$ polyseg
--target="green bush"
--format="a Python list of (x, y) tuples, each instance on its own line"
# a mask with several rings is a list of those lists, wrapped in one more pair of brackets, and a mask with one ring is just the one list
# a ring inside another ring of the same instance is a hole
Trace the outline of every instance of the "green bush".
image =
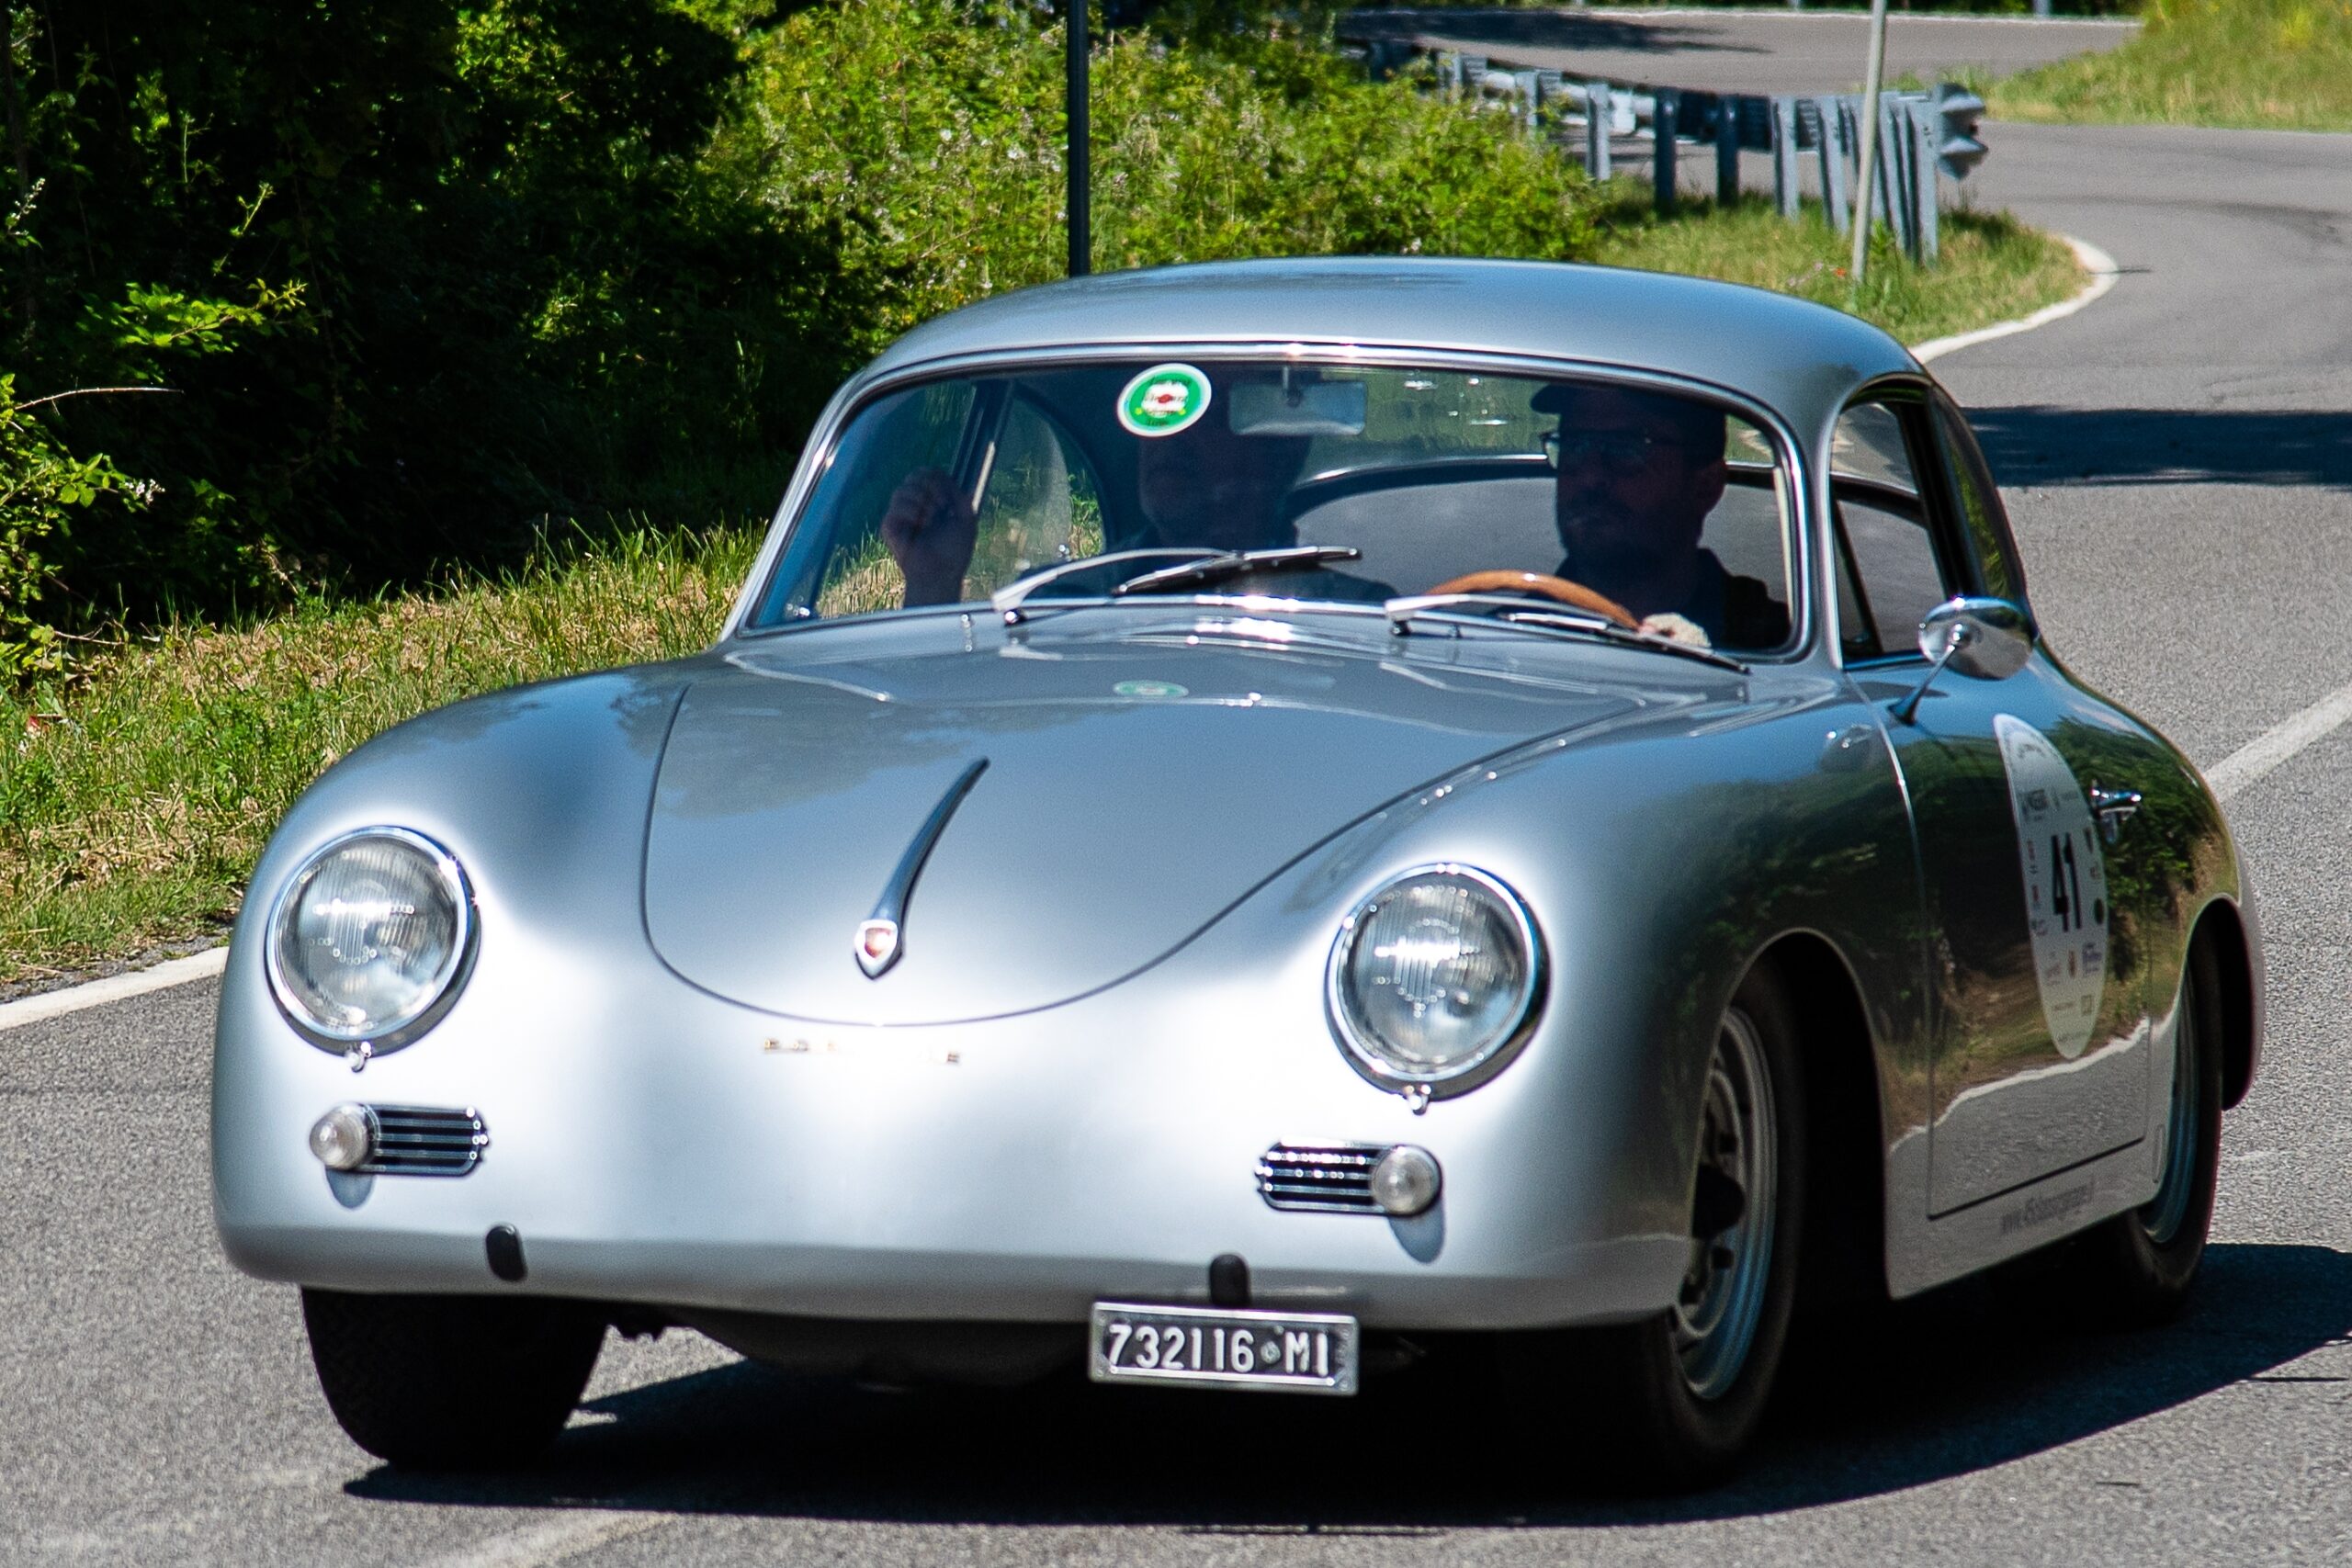
[[(599, 526), (646, 514), (696, 527), (765, 510), (813, 416), (846, 370), (906, 325), (991, 291), (1057, 276), (1062, 268), (1061, 31), (1032, 7), (937, 0), (847, 0), (777, 17), (787, 0), (19, 0), (4, 62), (19, 199), (8, 234), (1, 367), (17, 378), (3, 443), (15, 473), (85, 464), (35, 508), (0, 497), (0, 665), (51, 657), (54, 632), (245, 612), (519, 560), (550, 513)], [(1260, 26), (1194, 28), (1214, 48), (1122, 31), (1097, 54), (1097, 264), (1111, 266), (1246, 254), (1413, 251), (1575, 256), (1591, 238), (1582, 176), (1479, 116), (1396, 85), (1371, 85), (1314, 36)], [(98, 387), (171, 388), (176, 396), (65, 396)]]
[[(1136, 31), (1114, 33), (1093, 61), (1094, 265), (1100, 269), (1248, 255), (1417, 252), (1570, 258), (1586, 253), (1592, 234), (1587, 183), (1568, 162), (1497, 130), (1496, 120), (1431, 98), (1404, 83), (1373, 84), (1310, 35), (1235, 39), (1217, 50), (1179, 47)], [(801, 13), (752, 43), (747, 112), (720, 133), (711, 162), (729, 189), (837, 233), (842, 269), (877, 306), (870, 316), (842, 320), (862, 355), (920, 320), (992, 292), (1056, 278), (1063, 271), (1063, 33), (1023, 7), (982, 20), (952, 0), (863, 0)]]

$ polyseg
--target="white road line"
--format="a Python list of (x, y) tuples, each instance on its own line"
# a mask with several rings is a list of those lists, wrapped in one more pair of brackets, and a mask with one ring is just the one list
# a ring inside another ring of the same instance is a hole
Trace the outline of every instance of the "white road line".
[(2092, 275), (2091, 282), (2075, 296), (2019, 319), (1969, 332), (1935, 339), (1913, 348), (1914, 356), (1923, 364), (1952, 351), (2029, 332), (2075, 313), (2099, 299), (2114, 287), (2120, 268), (2106, 252), (2078, 238), (2059, 235), (2074, 251), (2082, 266)]
[(2347, 684), (2295, 714), (2241, 748), (2208, 771), (2206, 776), (2218, 797), (2225, 801), (2352, 720), (2352, 686)]
[(578, 1513), (526, 1526), (458, 1551), (428, 1560), (419, 1568), (546, 1568), (594, 1548), (642, 1534), (673, 1521), (675, 1516), (665, 1513), (596, 1510)]
[(77, 986), (25, 997), (0, 1004), (0, 1032), (134, 996), (219, 975), (224, 969), (227, 949), (221, 946), (141, 970), (115, 975)]

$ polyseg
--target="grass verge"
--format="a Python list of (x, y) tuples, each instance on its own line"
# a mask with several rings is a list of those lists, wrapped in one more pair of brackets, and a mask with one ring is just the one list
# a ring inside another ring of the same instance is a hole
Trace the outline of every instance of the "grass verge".
[[(594, 549), (550, 550), (514, 575), (455, 580), (439, 592), (356, 605), (314, 604), (242, 629), (179, 626), (85, 660), (72, 681), (0, 695), (0, 989), (220, 931), (238, 906), (244, 878), (267, 835), (297, 794), (324, 767), (374, 733), (413, 714), (485, 690), (590, 669), (678, 655), (708, 644), (750, 563), (757, 537), (745, 530), (666, 534), (646, 529)], [(1942, 266), (1928, 272), (1881, 246), (1859, 297), (1845, 279), (1847, 244), (1815, 210), (1789, 224), (1759, 200), (1720, 211), (1698, 202), (1664, 222), (1650, 213), (1645, 186), (1630, 180), (1610, 189), (1595, 260), (1731, 278), (1851, 309), (1911, 342), (2018, 316), (2072, 294), (2081, 276), (2065, 247), (2002, 216), (1947, 215)]]
[(71, 685), (0, 694), (0, 986), (50, 978), (105, 960), (220, 931), (236, 911), (245, 876), (278, 818), (319, 771), (370, 736), (415, 713), (483, 691), (589, 669), (677, 655), (707, 645), (751, 561), (758, 538), (747, 530), (702, 534), (639, 532), (594, 552), (554, 551), (502, 580), (459, 580), (435, 595), (408, 595), (363, 605), (309, 605), (242, 630), (178, 626), (88, 660)]
[(1600, 237), (1592, 259), (1612, 265), (1721, 278), (1800, 297), (1859, 314), (1906, 343), (1917, 343), (2026, 315), (2075, 295), (2086, 281), (2080, 265), (2064, 242), (2020, 223), (2006, 213), (1945, 212), (1940, 219), (1940, 257), (1934, 268), (1917, 266), (1878, 231), (1860, 291), (1849, 282), (1850, 236), (1836, 232), (1819, 206), (1808, 202), (1797, 221), (1781, 220), (1768, 198), (1751, 197), (1721, 210), (1707, 202), (1688, 203), (1674, 219), (1657, 218), (1647, 182), (1622, 178), (1609, 186), (1610, 201), (1600, 215)]
[(2147, 0), (2140, 34), (2112, 51), (2080, 56), (1993, 83), (1986, 96), (1991, 114), (1998, 118), (2038, 121), (2188, 124), (2227, 128), (2352, 130), (2352, 5), (2343, 0)]

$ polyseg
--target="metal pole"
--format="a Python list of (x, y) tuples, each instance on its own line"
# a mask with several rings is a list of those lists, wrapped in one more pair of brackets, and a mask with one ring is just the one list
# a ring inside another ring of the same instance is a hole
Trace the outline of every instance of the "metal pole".
[(1771, 139), (1775, 202), (1778, 214), (1785, 219), (1795, 219), (1800, 212), (1799, 159), (1800, 120), (1797, 99), (1788, 96), (1777, 96), (1770, 100), (1772, 132)]
[(1836, 232), (1845, 233), (1850, 218), (1845, 183), (1846, 115), (1840, 100), (1834, 96), (1816, 96), (1811, 100), (1820, 125), (1817, 147), (1824, 202)]
[(1662, 216), (1670, 216), (1676, 211), (1677, 195), (1676, 134), (1679, 128), (1680, 96), (1678, 89), (1657, 88), (1653, 93), (1653, 121), (1654, 141), (1653, 175), (1656, 209)]
[(1740, 189), (1740, 130), (1737, 100), (1726, 94), (1717, 99), (1714, 128), (1716, 162), (1716, 202), (1720, 209), (1728, 209), (1736, 206)]
[(1869, 239), (1872, 225), (1870, 194), (1873, 191), (1878, 137), (1879, 100), (1883, 79), (1884, 38), (1887, 16), (1886, 0), (1872, 0), (1864, 103), (1860, 115), (1860, 142), (1856, 186), (1856, 213), (1850, 266), (1852, 282), (1857, 288), (1863, 283)]
[(1089, 109), (1088, 0), (1069, 0), (1067, 44), (1066, 122), (1068, 143), (1066, 161), (1068, 230), (1068, 274), (1075, 277), (1091, 273), (1091, 174)]
[(1587, 163), (1589, 175), (1596, 181), (1605, 181), (1611, 176), (1611, 120), (1613, 114), (1611, 90), (1606, 82), (1593, 81), (1586, 84), (1587, 133)]

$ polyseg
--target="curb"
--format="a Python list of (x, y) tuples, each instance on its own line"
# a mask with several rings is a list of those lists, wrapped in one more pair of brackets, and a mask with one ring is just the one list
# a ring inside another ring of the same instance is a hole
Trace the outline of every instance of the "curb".
[(2101, 298), (2113, 288), (2120, 270), (2112, 257), (2098, 247), (2074, 236), (2058, 235), (2068, 244), (2084, 268), (2092, 275), (2090, 282), (2074, 297), (2016, 320), (1969, 332), (1935, 339), (1913, 347), (1912, 354), (1922, 365), (1951, 352), (2030, 331), (2072, 315)]
[(224, 970), (228, 949), (224, 945), (149, 967), (0, 1003), (0, 1032), (156, 990), (217, 976)]

